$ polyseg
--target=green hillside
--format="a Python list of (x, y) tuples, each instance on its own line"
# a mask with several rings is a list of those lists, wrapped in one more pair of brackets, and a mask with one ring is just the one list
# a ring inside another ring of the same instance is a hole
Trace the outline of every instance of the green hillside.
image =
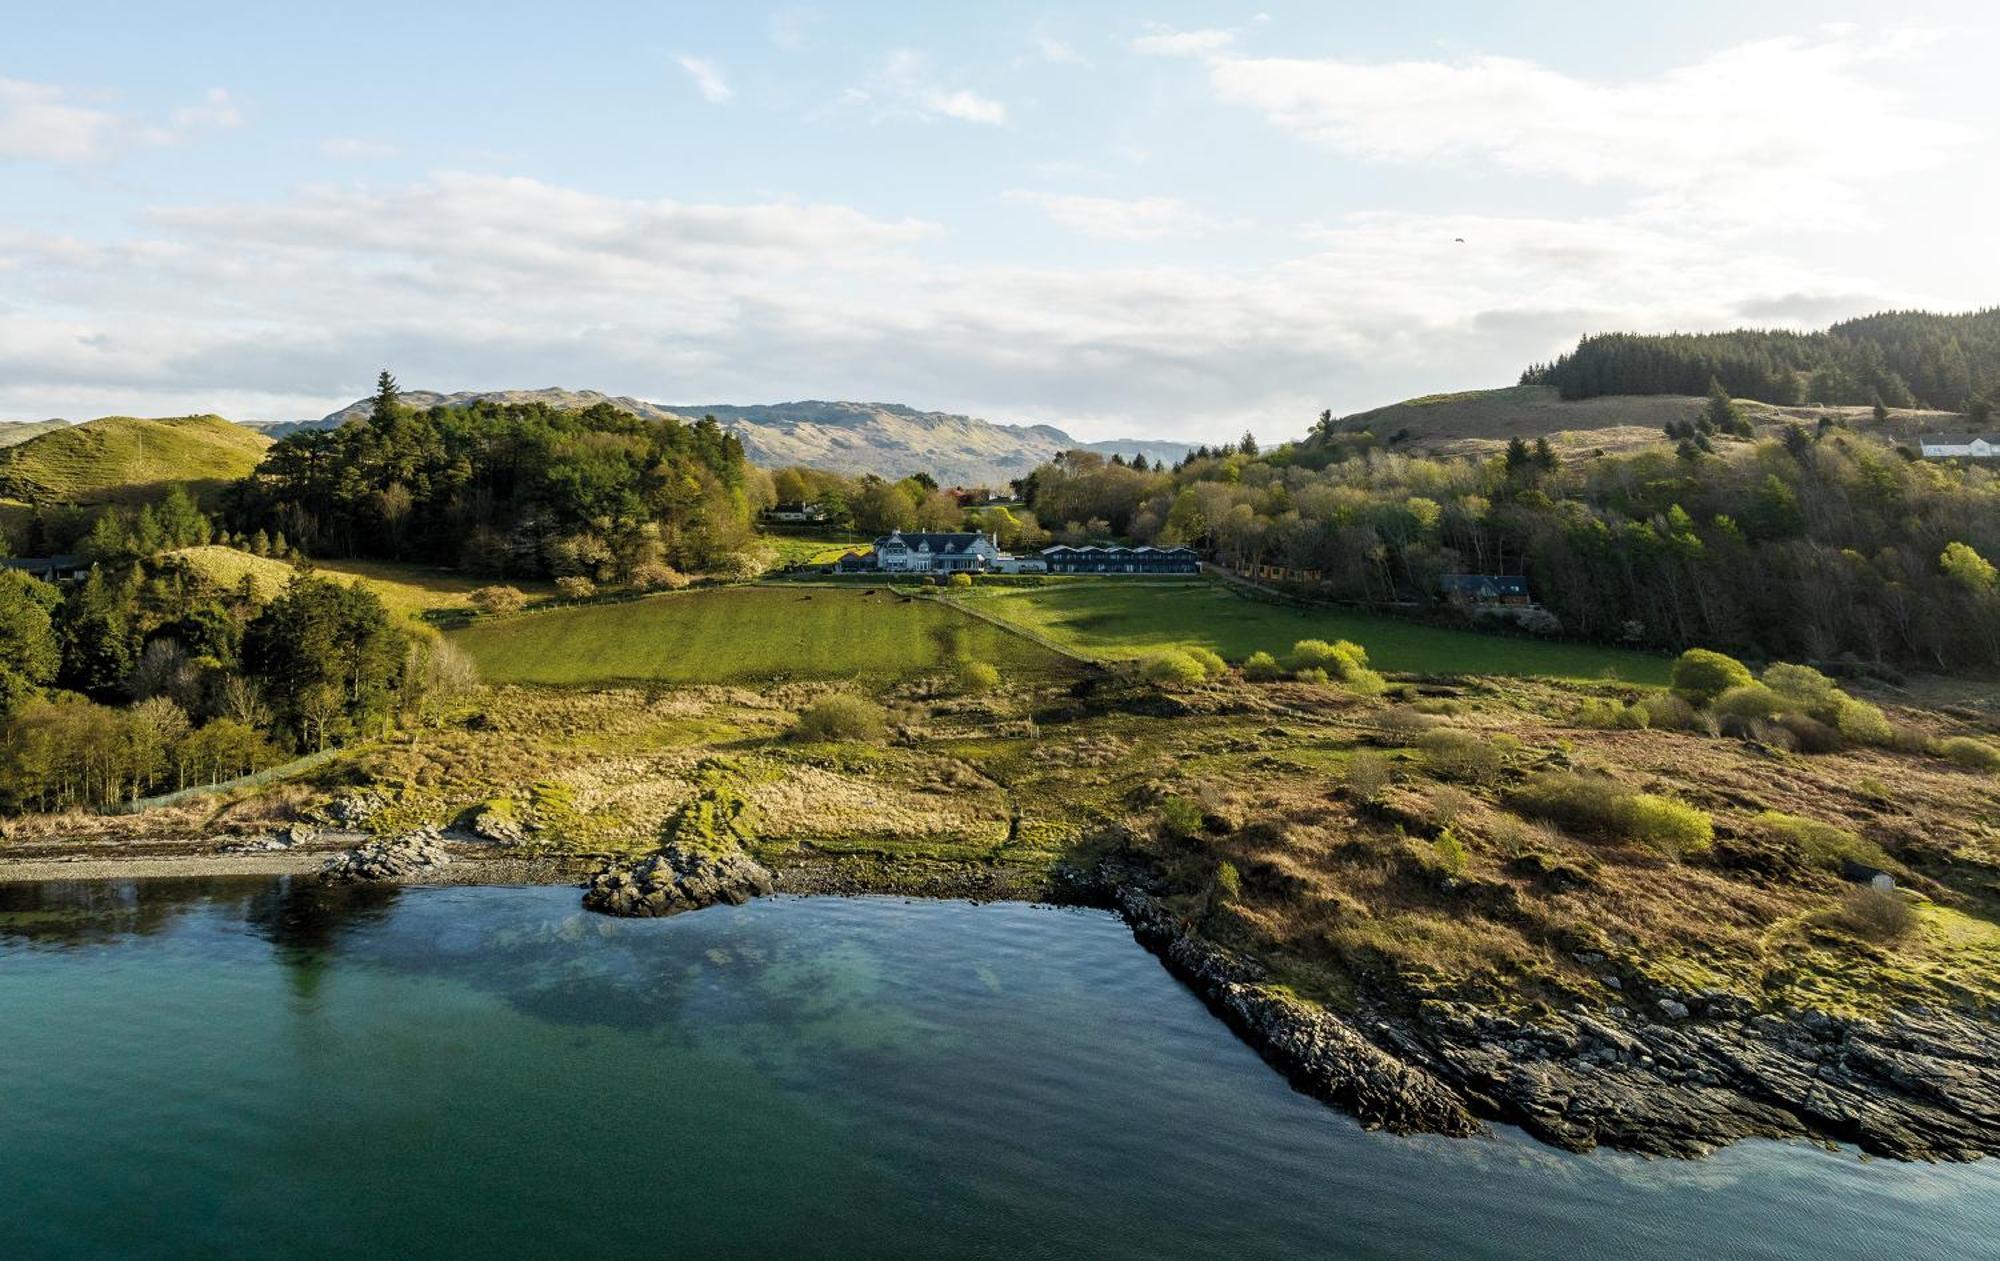
[(263, 435), (215, 415), (158, 419), (109, 417), (41, 434), (24, 443), (0, 449), (0, 497), (34, 503), (69, 502), (88, 504), (147, 501), (163, 496), (177, 482), (201, 498), (253, 470), (271, 441)]

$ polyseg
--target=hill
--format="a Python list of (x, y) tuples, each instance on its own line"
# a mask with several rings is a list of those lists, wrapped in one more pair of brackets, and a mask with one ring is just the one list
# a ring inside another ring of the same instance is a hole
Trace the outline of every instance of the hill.
[(44, 433), (68, 427), (69, 422), (59, 419), (36, 421), (14, 421), (0, 422), (0, 448), (12, 446), (25, 442)]
[(1524, 372), (1521, 383), (1553, 386), (1570, 400), (1620, 394), (1700, 394), (1716, 379), (1735, 396), (1777, 404), (1885, 405), (1959, 412), (2000, 393), (2000, 307), (1958, 315), (1896, 310), (1838, 323), (1821, 332), (1749, 329), (1697, 334), (1602, 333), (1583, 338), (1574, 351)]
[(163, 419), (110, 417), (45, 432), (16, 445), (0, 448), (0, 497), (39, 503), (71, 502), (85, 504), (146, 501), (163, 495), (177, 483), (201, 497), (254, 470), (271, 439), (220, 417), (206, 415)]
[[(402, 398), (413, 407), (462, 406), (484, 400), (508, 403), (541, 402), (556, 407), (579, 408), (605, 402), (642, 417), (693, 420), (710, 414), (742, 441), (749, 460), (766, 468), (802, 464), (848, 473), (873, 473), (892, 478), (926, 471), (945, 484), (997, 485), (1024, 475), (1062, 450), (1081, 448), (1103, 454), (1146, 455), (1149, 460), (1177, 461), (1190, 448), (1185, 444), (1139, 439), (1080, 442), (1056, 426), (1010, 426), (960, 414), (918, 410), (901, 404), (813, 401), (763, 405), (663, 405), (629, 397), (555, 389), (457, 392), (404, 391)], [(333, 427), (368, 415), (371, 404), (366, 398), (315, 421), (257, 426), (275, 438), (302, 428)]]
[[(1706, 404), (1707, 398), (1673, 394), (1609, 395), (1566, 400), (1554, 386), (1531, 385), (1425, 396), (1343, 417), (1337, 424), (1339, 433), (1368, 432), (1398, 448), (1413, 447), (1439, 454), (1486, 454), (1504, 447), (1510, 438), (1546, 438), (1564, 455), (1596, 450), (1617, 453), (1662, 443), (1665, 424), (1694, 420)], [(1876, 422), (1869, 406), (1777, 406), (1741, 399), (1738, 406), (1753, 424), (1770, 425), (1791, 421), (1814, 423), (1823, 414), (1835, 416), (1851, 427), (1901, 441), (1912, 440), (1918, 433), (1959, 426), (1963, 421), (1954, 413), (1915, 409), (1892, 409), (1887, 422)]]

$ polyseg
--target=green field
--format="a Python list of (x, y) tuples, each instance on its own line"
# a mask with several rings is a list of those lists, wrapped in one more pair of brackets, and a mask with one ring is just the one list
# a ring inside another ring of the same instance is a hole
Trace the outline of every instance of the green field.
[(902, 675), (935, 668), (959, 654), (994, 663), (1009, 673), (1060, 671), (1065, 659), (1018, 636), (927, 600), (908, 600), (887, 589), (863, 590), (795, 586), (718, 588), (479, 621), (451, 636), (472, 655), (489, 682), (556, 684), (636, 682), (732, 683), (785, 678), (812, 679)]
[(205, 500), (226, 483), (248, 475), (258, 464), (272, 441), (260, 433), (212, 415), (160, 419), (110, 417), (46, 432), (25, 442), (0, 449), (0, 495), (33, 503), (71, 502), (93, 504), (157, 500), (178, 484)]
[(1301, 638), (1349, 639), (1365, 645), (1376, 668), (1390, 671), (1449, 674), (1508, 674), (1593, 679), (1611, 672), (1628, 682), (1665, 683), (1670, 663), (1661, 656), (1586, 645), (1547, 642), (1429, 626), (1395, 618), (1348, 612), (1298, 609), (1251, 599), (1213, 581), (1150, 582), (1111, 578), (1062, 582), (1036, 587), (981, 587), (956, 597), (972, 607), (1042, 634), (1083, 654), (1106, 658), (1133, 657), (1169, 647), (1202, 644), (1236, 662), (1261, 649), (1280, 657)]

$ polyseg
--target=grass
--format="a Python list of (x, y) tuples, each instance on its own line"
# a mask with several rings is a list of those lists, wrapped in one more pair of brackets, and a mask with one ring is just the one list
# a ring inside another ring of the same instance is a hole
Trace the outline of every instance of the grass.
[(175, 483), (201, 499), (253, 471), (272, 442), (265, 435), (213, 415), (164, 419), (110, 417), (44, 433), (18, 445), (0, 448), (0, 495), (39, 503), (72, 502), (87, 504), (149, 501), (163, 497)]
[(1006, 674), (1059, 670), (1063, 659), (1021, 638), (930, 601), (905, 599), (885, 589), (734, 587), (668, 594), (636, 601), (578, 607), (476, 623), (452, 635), (473, 656), (488, 681), (568, 685), (619, 682), (735, 683), (784, 678), (801, 679), (904, 675), (939, 667), (961, 655), (995, 664)]
[[(315, 562), (318, 574), (343, 582), (359, 581), (377, 593), (393, 616), (419, 619), (427, 612), (470, 609), (469, 593), (491, 580), (472, 578), (456, 572), (391, 562), (346, 560)], [(211, 581), (232, 589), (248, 575), (259, 599), (267, 600), (279, 593), (297, 572), (288, 562), (253, 555), (237, 549), (211, 545), (175, 551)], [(553, 585), (545, 582), (516, 582), (532, 599), (553, 594)]]
[(830, 564), (853, 551), (867, 552), (872, 546), (872, 540), (855, 538), (847, 541), (798, 535), (766, 533), (762, 539), (774, 548), (780, 565), (819, 565)]
[(1488, 635), (1360, 613), (1292, 608), (1254, 600), (1210, 581), (1166, 583), (1105, 579), (1016, 588), (983, 587), (962, 598), (972, 607), (1023, 626), (1084, 654), (1104, 658), (1132, 658), (1187, 645), (1204, 646), (1238, 663), (1261, 649), (1282, 657), (1301, 639), (1353, 640), (1367, 647), (1371, 664), (1379, 669), (1413, 673), (1529, 675), (1590, 680), (1611, 673), (1629, 682), (1665, 683), (1669, 666), (1665, 658), (1617, 649)]

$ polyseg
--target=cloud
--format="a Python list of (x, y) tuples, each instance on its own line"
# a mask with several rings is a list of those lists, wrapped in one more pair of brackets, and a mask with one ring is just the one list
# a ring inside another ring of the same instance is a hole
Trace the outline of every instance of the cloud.
[(0, 78), (0, 158), (80, 165), (110, 161), (136, 149), (171, 146), (183, 142), (201, 131), (240, 127), (242, 118), (225, 89), (211, 89), (199, 103), (175, 110), (166, 123), (151, 123), (59, 86)]
[(322, 154), (327, 157), (346, 160), (369, 160), (396, 157), (400, 152), (399, 148), (391, 144), (353, 137), (334, 137), (323, 140), (319, 147)]
[(985, 125), (1004, 126), (1009, 115), (1005, 104), (969, 89), (941, 84), (924, 53), (903, 49), (892, 51), (864, 87), (849, 90), (842, 99), (854, 103), (874, 103), (882, 117), (948, 118)]
[(804, 9), (783, 9), (771, 14), (766, 23), (767, 33), (773, 45), (787, 52), (803, 51), (808, 45), (810, 28), (819, 20), (817, 14)]
[(1031, 38), (1037, 54), (1045, 61), (1053, 64), (1086, 66), (1089, 62), (1071, 44), (1044, 31), (1036, 31)]
[(1741, 45), (1651, 77), (1622, 82), (1591, 81), (1516, 58), (1485, 56), (1459, 61), (1367, 62), (1243, 56), (1208, 50), (1209, 78), (1219, 99), (1259, 110), (1269, 122), (1343, 154), (1382, 161), (1463, 168), (1468, 162), (1587, 185), (1625, 186), (1638, 192), (1648, 213), (1744, 224), (1777, 221), (1853, 228), (1867, 222), (1857, 190), (1865, 183), (1934, 168), (1969, 135), (1963, 129), (1906, 112), (1893, 84), (1901, 65), (1928, 42), (1917, 32), (1877, 35), (1837, 28), (1815, 39), (1779, 38)]
[(1175, 198), (1161, 196), (1126, 199), (1096, 196), (1012, 190), (1005, 194), (1010, 199), (1032, 203), (1042, 209), (1053, 221), (1084, 234), (1103, 239), (1144, 240), (1204, 234), (1229, 225)]
[[(318, 414), (361, 394), (384, 363), (415, 389), (572, 384), (666, 401), (824, 397), (891, 399), (1017, 421), (1051, 421), (1089, 438), (1125, 430), (1208, 441), (1252, 427), (1269, 439), (1299, 433), (1322, 406), (1345, 412), (1415, 393), (1500, 383), (1594, 328), (1729, 327), (1747, 310), (1795, 303), (1797, 294), (1873, 293), (1902, 304), (1962, 297), (1887, 291), (1862, 277), (1639, 222), (1531, 217), (1366, 215), (1332, 221), (1288, 255), (1253, 264), (1033, 266), (939, 261), (934, 225), (832, 205), (700, 204), (610, 196), (528, 179), (456, 173), (394, 186), (316, 185), (275, 200), (176, 205), (99, 235), (39, 235), (0, 226), (0, 415), (166, 414), (221, 408), (277, 419)], [(1099, 226), (1145, 227), (1147, 212), (1059, 203)]]
[(677, 63), (687, 72), (701, 96), (711, 104), (723, 104), (733, 98), (733, 91), (718, 68), (710, 61), (690, 55), (677, 56)]
[(1235, 31), (1213, 28), (1182, 31), (1157, 28), (1150, 33), (1134, 39), (1131, 46), (1134, 51), (1143, 55), (1170, 57), (1203, 57), (1220, 53), (1234, 43)]

